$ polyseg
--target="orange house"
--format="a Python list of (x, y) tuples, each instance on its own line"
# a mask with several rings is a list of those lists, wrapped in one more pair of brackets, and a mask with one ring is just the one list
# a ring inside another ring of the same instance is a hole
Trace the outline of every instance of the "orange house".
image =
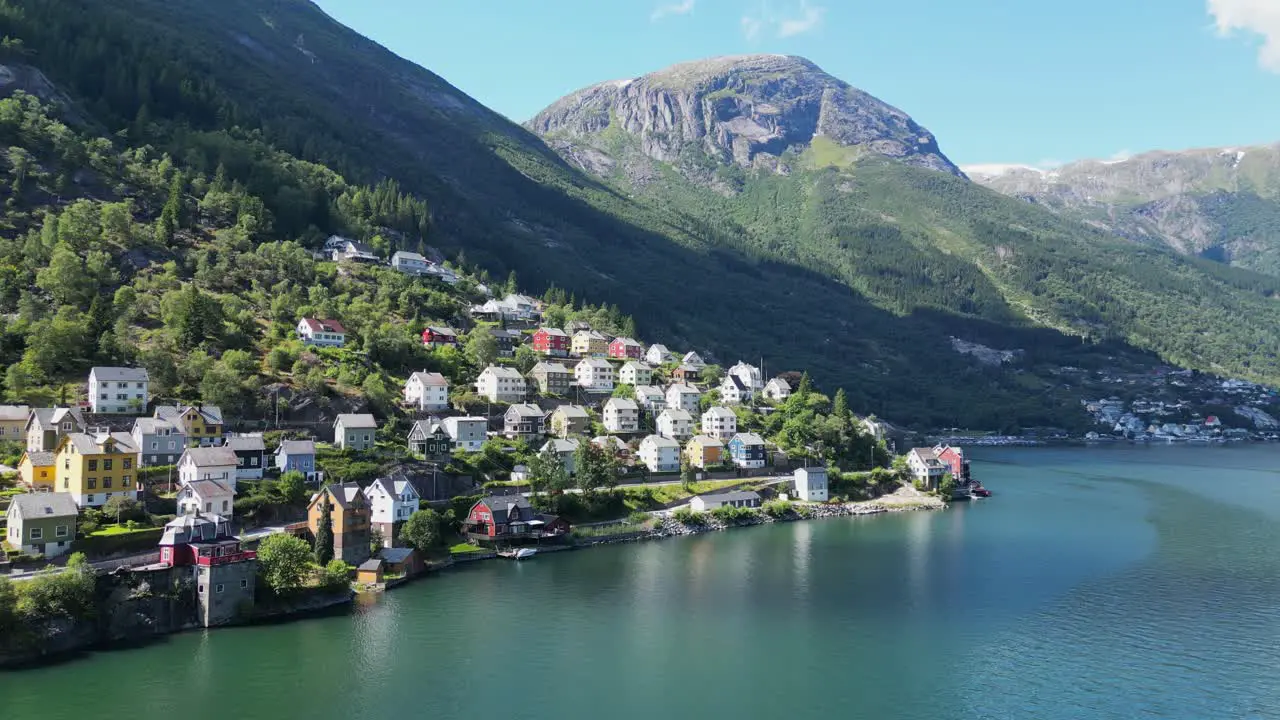
[(685, 448), (685, 455), (690, 465), (703, 469), (719, 465), (723, 462), (724, 445), (720, 440), (706, 435), (696, 435), (688, 441)]
[(28, 488), (37, 491), (55, 491), (55, 456), (54, 452), (32, 451), (26, 451), (20, 460), (18, 468), (21, 480)]
[(367, 497), (362, 493), (358, 484), (353, 482), (327, 486), (313, 497), (308, 508), (308, 527), (314, 539), (318, 531), (321, 518), (327, 513), (330, 517), (333, 540), (334, 557), (357, 567), (370, 557), (371, 510)]

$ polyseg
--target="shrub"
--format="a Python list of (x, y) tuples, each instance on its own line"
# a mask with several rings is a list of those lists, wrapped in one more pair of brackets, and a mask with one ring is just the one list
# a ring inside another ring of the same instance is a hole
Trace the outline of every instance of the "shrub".
[(762, 512), (770, 517), (777, 519), (788, 517), (794, 512), (794, 507), (790, 501), (775, 500), (764, 504), (762, 507)]
[(712, 517), (727, 525), (740, 524), (758, 518), (758, 513), (754, 508), (727, 506), (727, 505), (713, 509), (710, 513)]
[(334, 559), (325, 566), (323, 581), (326, 587), (338, 589), (349, 585), (350, 575), (352, 567), (340, 559)]
[(678, 522), (684, 525), (691, 526), (701, 526), (706, 524), (706, 516), (702, 513), (693, 510), (692, 508), (685, 506), (677, 509), (673, 512), (671, 517)]

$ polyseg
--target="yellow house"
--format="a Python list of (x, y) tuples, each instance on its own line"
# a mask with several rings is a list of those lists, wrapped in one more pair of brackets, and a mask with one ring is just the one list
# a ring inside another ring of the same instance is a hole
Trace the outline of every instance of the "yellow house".
[(691, 466), (704, 468), (720, 465), (723, 461), (724, 444), (719, 440), (706, 435), (696, 435), (688, 441), (685, 447), (685, 456)]
[(0, 405), (0, 440), (21, 441), (25, 436), (27, 423), (30, 413), (29, 405)]
[(122, 431), (108, 434), (69, 433), (61, 439), (54, 457), (56, 491), (69, 493), (79, 508), (103, 506), (112, 496), (121, 495), (137, 500), (136, 468), (139, 458), (139, 449), (131, 435)]
[(55, 491), (55, 456), (54, 452), (30, 451), (25, 451), (19, 463), (18, 468), (22, 483), (32, 490), (38, 490)]
[(597, 356), (602, 357), (607, 356), (609, 343), (608, 339), (598, 332), (591, 330), (581, 330), (574, 334), (571, 341), (571, 352), (580, 356)]
[(182, 428), (187, 436), (189, 446), (206, 446), (214, 444), (224, 436), (224, 428), (222, 412), (219, 407), (211, 405), (195, 405), (191, 406), (157, 406), (154, 413), (155, 418), (162, 419)]

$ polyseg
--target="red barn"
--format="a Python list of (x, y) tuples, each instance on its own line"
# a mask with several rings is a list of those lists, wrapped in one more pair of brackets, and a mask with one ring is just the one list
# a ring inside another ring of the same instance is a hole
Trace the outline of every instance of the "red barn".
[(537, 352), (547, 355), (562, 357), (568, 355), (570, 348), (570, 336), (559, 328), (543, 327), (532, 335), (532, 347)]
[(957, 483), (965, 484), (969, 481), (969, 462), (964, 456), (963, 449), (940, 445), (934, 448), (935, 455), (947, 468)]
[(608, 356), (612, 358), (625, 359), (640, 359), (643, 354), (643, 349), (642, 345), (632, 338), (622, 337), (617, 337), (609, 344), (608, 351)]
[(256, 552), (242, 550), (239, 539), (231, 534), (229, 521), (221, 516), (203, 513), (182, 515), (167, 523), (160, 543), (161, 553), (161, 563), (170, 566), (204, 566), (221, 565), (256, 558)]
[(483, 498), (472, 507), (463, 524), (463, 530), (471, 539), (496, 540), (536, 539), (568, 535), (570, 528), (569, 523), (560, 517), (536, 514), (526, 498), (521, 495), (506, 496), (491, 496)]
[(440, 347), (449, 345), (456, 346), (458, 341), (455, 331), (447, 327), (430, 326), (423, 330), (422, 337), (423, 345), (429, 347)]

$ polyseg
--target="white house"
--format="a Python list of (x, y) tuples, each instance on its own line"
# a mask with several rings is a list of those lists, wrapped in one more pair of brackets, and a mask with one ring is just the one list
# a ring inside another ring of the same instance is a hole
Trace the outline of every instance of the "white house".
[(222, 481), (216, 480), (197, 480), (184, 484), (177, 493), (176, 502), (178, 514), (194, 515), (201, 512), (217, 514), (229, 519), (232, 515), (235, 490)]
[(427, 274), (432, 264), (429, 260), (420, 254), (406, 251), (397, 251), (392, 256), (390, 264), (392, 268), (404, 274), (417, 275)]
[(653, 473), (678, 472), (681, 467), (680, 455), (681, 451), (680, 444), (675, 440), (657, 435), (650, 435), (642, 440), (639, 447), (639, 457), (642, 463)]
[(754, 392), (738, 375), (726, 374), (718, 389), (723, 403), (730, 405), (749, 403), (754, 397)]
[(185, 484), (199, 480), (216, 480), (226, 485), (234, 492), (236, 488), (238, 463), (236, 454), (232, 448), (224, 446), (216, 447), (194, 447), (186, 449), (178, 463), (178, 475), (180, 484)]
[(539, 453), (545, 453), (549, 448), (559, 458), (567, 474), (571, 476), (576, 472), (575, 461), (575, 454), (579, 446), (579, 441), (576, 439), (561, 439), (557, 438), (549, 440), (539, 449)]
[(692, 412), (697, 411), (701, 394), (698, 390), (686, 384), (677, 383), (670, 385), (667, 389), (665, 397), (667, 407)]
[(296, 330), (298, 339), (305, 344), (323, 347), (342, 347), (345, 343), (345, 328), (337, 321), (333, 320), (304, 317), (299, 320)]
[(701, 369), (707, 366), (705, 362), (695, 351), (690, 351), (683, 356), (681, 364), (691, 366), (697, 369)]
[(649, 347), (644, 355), (646, 362), (652, 365), (661, 365), (669, 361), (672, 356), (671, 352), (662, 344), (654, 344)]
[(384, 547), (395, 547), (396, 531), (398, 525), (408, 520), (411, 515), (419, 509), (420, 496), (412, 483), (405, 479), (378, 478), (362, 491), (369, 502), (372, 526), (381, 533)]
[(496, 365), (489, 365), (478, 377), (476, 383), (477, 393), (493, 402), (515, 403), (524, 401), (527, 393), (527, 382), (516, 368)]
[(780, 377), (776, 377), (768, 381), (763, 389), (763, 393), (766, 399), (775, 402), (782, 402), (790, 398), (791, 390), (789, 383)]
[(693, 416), (687, 411), (669, 407), (658, 416), (657, 425), (659, 434), (670, 439), (683, 441), (693, 436)]
[(714, 493), (695, 497), (690, 500), (689, 508), (697, 512), (705, 512), (722, 507), (741, 507), (752, 508), (761, 506), (761, 498), (759, 494), (753, 491), (733, 491), (721, 493)]
[(759, 368), (740, 361), (728, 370), (726, 374), (735, 376), (742, 380), (743, 384), (753, 391), (758, 391), (762, 389), (764, 385), (761, 372)]
[(324, 250), (325, 254), (331, 256), (332, 251), (340, 251), (344, 249), (351, 240), (342, 236), (334, 234), (328, 237), (324, 245)]
[(737, 416), (730, 408), (717, 406), (709, 408), (701, 417), (701, 433), (722, 441), (727, 441), (737, 433)]
[(380, 261), (376, 252), (370, 245), (352, 240), (347, 241), (342, 248), (333, 250), (331, 254), (332, 260), (336, 262), (345, 261), (363, 263), (376, 263)]
[(607, 431), (614, 433), (633, 433), (639, 431), (639, 407), (637, 403), (629, 399), (614, 397), (605, 402), (603, 409), (603, 423)]
[(403, 392), (404, 402), (415, 407), (421, 411), (430, 411), (448, 409), (449, 383), (441, 373), (419, 371), (412, 374), (406, 382)]
[(92, 413), (140, 413), (146, 409), (149, 385), (149, 376), (146, 368), (114, 367), (93, 367), (89, 373), (88, 384), (88, 393)]
[(828, 498), (828, 479), (826, 467), (807, 467), (794, 470), (794, 486), (797, 499), (807, 502), (826, 502)]
[(578, 385), (590, 391), (596, 391), (601, 392), (610, 391), (614, 388), (615, 374), (612, 364), (602, 358), (584, 358), (575, 367), (575, 380)]
[(655, 415), (661, 412), (666, 406), (665, 392), (657, 386), (647, 385), (639, 385), (634, 388), (634, 397), (638, 404), (648, 413)]
[(647, 364), (634, 360), (630, 360), (624, 364), (618, 373), (618, 381), (623, 384), (635, 386), (647, 385), (651, 382), (652, 376), (652, 369)]
[(455, 448), (470, 452), (479, 451), (486, 438), (487, 420), (482, 417), (449, 417), (444, 419), (443, 424), (446, 432), (454, 442)]
[(920, 483), (927, 489), (937, 489), (946, 472), (946, 466), (938, 458), (933, 448), (914, 448), (907, 453), (907, 462), (909, 470), (916, 481)]

